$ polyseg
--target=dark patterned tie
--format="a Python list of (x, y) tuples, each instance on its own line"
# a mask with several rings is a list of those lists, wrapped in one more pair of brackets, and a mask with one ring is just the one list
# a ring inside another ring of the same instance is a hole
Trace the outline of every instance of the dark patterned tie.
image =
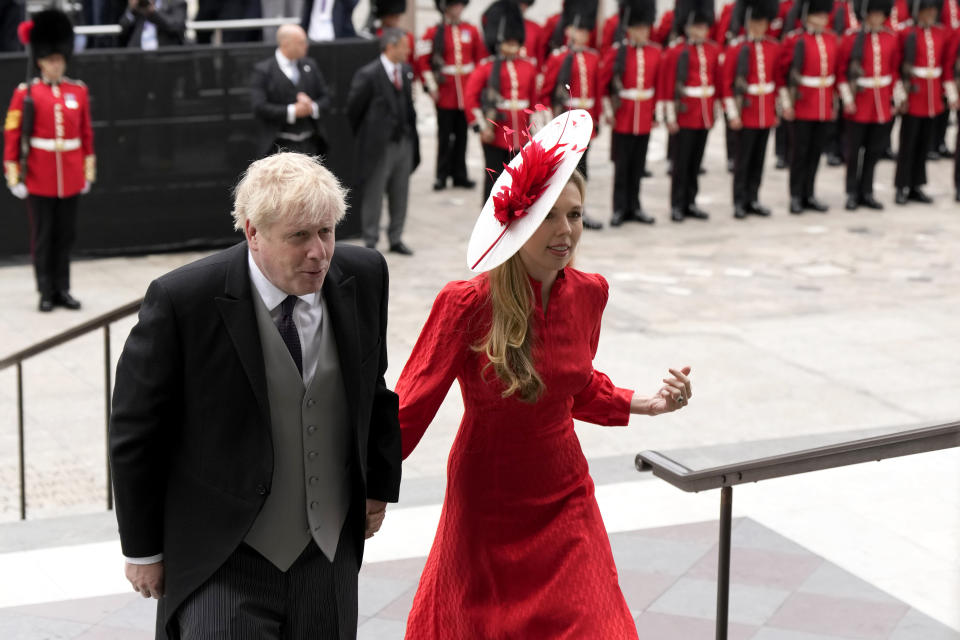
[(288, 295), (281, 304), (281, 314), (277, 322), (277, 327), (281, 337), (289, 351), (298, 369), (302, 377), (302, 361), (301, 346), (297, 329), (293, 316), (293, 312), (295, 304), (298, 298), (293, 295)]

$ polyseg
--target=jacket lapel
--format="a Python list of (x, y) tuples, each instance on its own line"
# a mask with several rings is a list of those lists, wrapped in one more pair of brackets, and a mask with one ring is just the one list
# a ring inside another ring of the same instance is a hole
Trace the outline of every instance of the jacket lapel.
[(267, 398), (265, 369), (259, 332), (256, 320), (252, 297), (253, 293), (249, 275), (246, 241), (228, 250), (233, 252), (228, 268), (223, 297), (217, 297), (216, 303), (229, 335), (247, 376), (264, 422), (269, 428), (270, 418), (269, 404)]
[(352, 276), (345, 276), (336, 264), (332, 264), (324, 283), (322, 290), (330, 316), (331, 325), (335, 335), (340, 365), (346, 393), (351, 424), (355, 424), (359, 414), (357, 386), (361, 380), (360, 365), (360, 343), (356, 301), (356, 279)]

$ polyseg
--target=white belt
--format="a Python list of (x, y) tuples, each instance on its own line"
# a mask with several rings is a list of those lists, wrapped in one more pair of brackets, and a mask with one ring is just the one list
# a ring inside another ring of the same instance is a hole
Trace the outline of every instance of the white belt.
[(52, 152), (59, 151), (72, 151), (81, 148), (81, 141), (79, 138), (67, 139), (49, 139), (32, 137), (30, 140), (30, 146), (34, 148)]
[(566, 101), (566, 106), (572, 108), (585, 109), (589, 109), (593, 108), (595, 104), (595, 100), (592, 98), (571, 98)]
[(653, 88), (644, 89), (632, 88), (630, 89), (623, 89), (619, 90), (618, 94), (621, 99), (640, 101), (649, 100), (653, 98), (655, 93)]
[(448, 75), (466, 75), (472, 72), (475, 67), (474, 62), (462, 65), (444, 65), (440, 68), (442, 73)]
[(942, 73), (942, 68), (938, 66), (936, 67), (914, 67), (912, 71), (913, 76), (918, 78), (929, 79), (939, 78)]
[(828, 76), (800, 76), (799, 83), (802, 86), (814, 88), (821, 88), (832, 87), (835, 82), (835, 75), (830, 75)]
[(748, 84), (745, 92), (749, 95), (760, 96), (774, 93), (776, 86), (773, 82), (758, 84)]
[(861, 77), (857, 79), (856, 83), (859, 87), (868, 88), (880, 88), (890, 86), (894, 80), (889, 74), (884, 76), (876, 77)]
[(503, 110), (507, 111), (512, 110), (519, 110), (529, 108), (529, 100), (503, 100), (498, 102), (496, 106), (499, 110)]
[(712, 97), (715, 93), (715, 87), (711, 85), (706, 86), (695, 86), (697, 87), (685, 86), (683, 89), (683, 93), (686, 97), (699, 98), (703, 98)]

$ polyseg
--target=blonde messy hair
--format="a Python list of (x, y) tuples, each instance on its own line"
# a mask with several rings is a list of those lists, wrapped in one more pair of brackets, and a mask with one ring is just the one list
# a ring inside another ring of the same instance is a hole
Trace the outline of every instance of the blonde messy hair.
[(281, 152), (251, 163), (234, 190), (234, 207), (232, 213), (235, 229), (243, 230), (248, 219), (255, 227), (267, 227), (280, 220), (291, 220), (308, 224), (320, 224), (331, 215), (335, 224), (340, 223), (346, 212), (346, 190), (332, 173), (323, 166), (319, 157), (290, 152)]

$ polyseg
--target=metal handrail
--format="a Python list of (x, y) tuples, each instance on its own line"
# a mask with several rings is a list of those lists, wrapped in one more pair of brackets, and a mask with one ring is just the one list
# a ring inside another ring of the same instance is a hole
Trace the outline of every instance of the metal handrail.
[[(281, 26), (287, 24), (300, 24), (301, 19), (296, 17), (280, 17), (276, 18), (244, 19), (203, 21), (186, 21), (186, 30), (203, 31), (251, 29), (276, 26)], [(120, 34), (122, 30), (119, 24), (109, 24), (107, 25), (84, 25), (74, 27), (74, 32), (79, 35), (115, 35)]]
[[(140, 298), (87, 321), (10, 355), (0, 360), (0, 371), (12, 366), (16, 366), (17, 388), (18, 451), (20, 494), (20, 520), (26, 520), (25, 441), (23, 399), (23, 361), (98, 329), (103, 329), (104, 333), (105, 401), (105, 424), (108, 431), (111, 409), (112, 383), (111, 367), (110, 325), (123, 318), (138, 312), (144, 299)], [(108, 460), (106, 467), (106, 482), (107, 510), (113, 509), (112, 476)]]

